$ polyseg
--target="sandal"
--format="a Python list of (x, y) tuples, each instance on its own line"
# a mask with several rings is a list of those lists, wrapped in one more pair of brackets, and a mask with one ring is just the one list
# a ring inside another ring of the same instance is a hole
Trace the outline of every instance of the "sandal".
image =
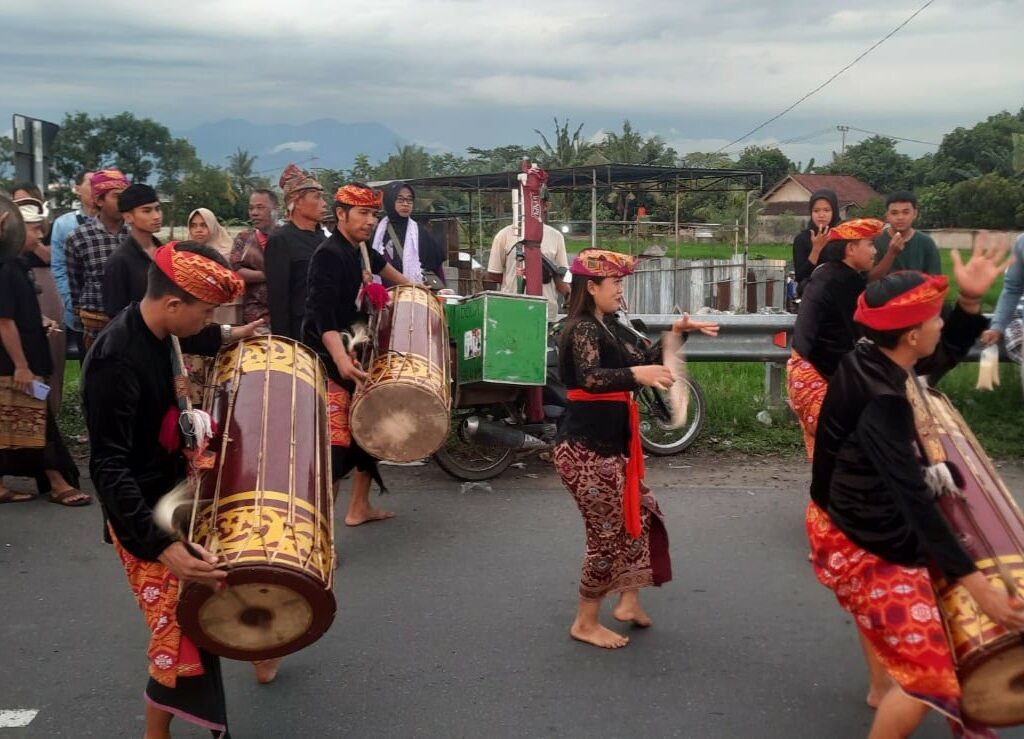
[(4, 487), (0, 487), (0, 504), (28, 502), (35, 499), (37, 496), (33, 494), (14, 490)]
[(86, 493), (74, 487), (70, 487), (60, 492), (51, 492), (49, 495), (49, 502), (70, 507), (77, 507), (91, 504), (92, 498)]

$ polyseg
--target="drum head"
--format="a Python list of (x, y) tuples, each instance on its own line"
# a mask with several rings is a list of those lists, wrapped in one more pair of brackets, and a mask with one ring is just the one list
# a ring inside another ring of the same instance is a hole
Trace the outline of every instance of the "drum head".
[(295, 652), (319, 638), (333, 622), (336, 606), (333, 592), (303, 573), (266, 566), (238, 567), (229, 574), (227, 588), (216, 593), (203, 584), (189, 583), (180, 597), (177, 614), (183, 632), (200, 647), (219, 656), (242, 660), (255, 660), (276, 658)]
[(962, 709), (965, 716), (980, 724), (997, 727), (1024, 724), (1024, 644), (1020, 643), (1019, 638), (1014, 638), (1011, 642), (994, 653), (990, 652), (978, 657), (976, 664), (968, 664), (961, 679), (962, 693)]
[(352, 432), (360, 446), (371, 455), (381, 460), (404, 463), (420, 460), (430, 456), (442, 445), (450, 430), (450, 421), (448, 408), (437, 394), (426, 388), (404, 383), (389, 383), (371, 388), (357, 398), (352, 407), (350, 423)]

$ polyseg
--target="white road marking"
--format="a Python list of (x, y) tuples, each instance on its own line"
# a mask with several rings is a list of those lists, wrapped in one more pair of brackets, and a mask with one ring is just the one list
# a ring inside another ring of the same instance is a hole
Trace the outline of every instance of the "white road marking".
[(39, 711), (35, 709), (0, 709), (0, 728), (15, 728), (28, 726), (36, 716)]

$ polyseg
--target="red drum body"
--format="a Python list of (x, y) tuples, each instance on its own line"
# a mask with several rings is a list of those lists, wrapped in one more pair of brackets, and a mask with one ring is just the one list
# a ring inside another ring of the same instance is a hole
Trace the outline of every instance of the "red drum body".
[(182, 631), (199, 646), (217, 655), (242, 660), (270, 659), (291, 653), (317, 640), (333, 622), (337, 602), (332, 589), (334, 565), (333, 514), (325, 371), (314, 353), (298, 342), (272, 335), (246, 339), (222, 351), (213, 363), (204, 405), (218, 430), (209, 447), (216, 455), (215, 467), (203, 473), (200, 492), (193, 510), (189, 538), (221, 558), (228, 570), (227, 589), (217, 592), (193, 581), (183, 588), (177, 612)]
[[(977, 567), (997, 588), (1024, 591), (1024, 517), (984, 451), (963, 419), (945, 396), (934, 389), (917, 390), (909, 388), (908, 396), (914, 408), (922, 451), (930, 463), (946, 461), (961, 492), (960, 496), (946, 495), (939, 497), (939, 506), (950, 526)], [(933, 572), (938, 605), (946, 626), (962, 691), (962, 708), (964, 715), (978, 723), (990, 726), (1006, 726), (1024, 723), (1024, 642), (1020, 633), (1008, 631), (989, 619), (962, 586), (949, 583)], [(922, 424), (920, 419), (928, 417), (932, 422)]]
[(380, 312), (366, 384), (355, 394), (350, 413), (350, 423), (353, 436), (362, 448), (377, 459), (396, 462), (410, 462), (430, 456), (442, 445), (450, 430), (450, 386), (448, 332), (442, 303), (429, 291), (421, 286), (401, 285), (389, 289), (391, 300)]

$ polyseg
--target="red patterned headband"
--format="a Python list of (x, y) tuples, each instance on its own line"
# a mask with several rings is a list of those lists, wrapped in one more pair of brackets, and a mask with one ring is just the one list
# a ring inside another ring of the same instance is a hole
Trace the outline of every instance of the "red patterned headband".
[(625, 277), (633, 272), (636, 260), (634, 257), (616, 252), (597, 249), (585, 249), (578, 254), (573, 261), (569, 271), (574, 275), (593, 277)]
[(873, 238), (879, 235), (884, 229), (884, 223), (880, 220), (869, 218), (860, 218), (847, 221), (831, 228), (828, 237), (828, 241), (846, 240), (847, 241)]
[(338, 189), (334, 197), (335, 203), (357, 207), (364, 207), (378, 209), (383, 208), (383, 196), (381, 192), (369, 187), (364, 187), (350, 184), (342, 186)]
[(171, 242), (155, 250), (154, 261), (159, 269), (181, 289), (202, 302), (218, 305), (229, 302), (239, 297), (244, 291), (245, 285), (241, 278), (229, 269), (208, 258), (194, 252), (177, 250), (177, 242)]
[(869, 308), (863, 291), (858, 298), (854, 321), (877, 331), (899, 330), (916, 326), (935, 316), (941, 311), (948, 288), (947, 277), (941, 276), (927, 276), (924, 282), (894, 297), (881, 306)]

